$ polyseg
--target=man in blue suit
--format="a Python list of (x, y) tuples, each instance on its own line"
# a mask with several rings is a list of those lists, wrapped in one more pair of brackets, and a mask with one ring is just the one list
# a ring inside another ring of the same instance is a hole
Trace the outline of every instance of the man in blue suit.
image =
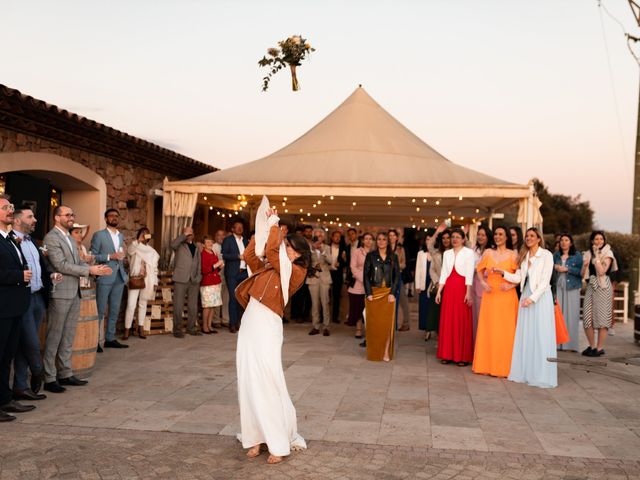
[[(124, 262), (126, 247), (124, 237), (117, 229), (120, 216), (118, 210), (112, 208), (105, 211), (104, 217), (107, 225), (105, 229), (95, 232), (91, 241), (91, 252), (95, 257), (97, 263), (108, 265), (112, 270), (112, 274), (97, 278), (97, 306), (99, 321), (99, 339), (98, 352), (102, 352), (102, 347), (109, 348), (129, 348), (126, 344), (119, 343), (116, 338), (116, 325), (119, 315), (124, 287), (128, 281), (128, 276), (124, 267)], [(106, 333), (104, 331), (104, 319), (107, 306), (109, 310)]]
[(227, 236), (222, 243), (222, 256), (225, 263), (224, 273), (226, 284), (229, 294), (229, 332), (236, 333), (239, 327), (243, 310), (235, 298), (235, 290), (238, 285), (248, 277), (247, 268), (244, 258), (244, 251), (249, 242), (243, 236), (243, 224), (241, 220), (235, 220), (232, 226), (232, 235)]

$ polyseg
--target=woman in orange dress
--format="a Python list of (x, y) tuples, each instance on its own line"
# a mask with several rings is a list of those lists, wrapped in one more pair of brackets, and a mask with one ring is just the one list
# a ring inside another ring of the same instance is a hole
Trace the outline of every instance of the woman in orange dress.
[(502, 276), (502, 270), (513, 274), (518, 268), (516, 254), (512, 248), (511, 239), (505, 227), (495, 227), (494, 236), (495, 248), (486, 250), (477, 267), (476, 281), (480, 282), (484, 291), (479, 314), (478, 325), (472, 369), (474, 373), (483, 374), (499, 377), (508, 377), (510, 370), (518, 310), (518, 299), (515, 285), (505, 280)]

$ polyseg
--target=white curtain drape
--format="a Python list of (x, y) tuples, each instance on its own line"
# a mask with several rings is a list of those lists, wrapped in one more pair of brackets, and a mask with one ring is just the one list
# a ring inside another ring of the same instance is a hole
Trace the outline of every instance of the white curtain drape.
[(173, 261), (174, 252), (171, 248), (171, 241), (181, 233), (184, 227), (191, 226), (197, 202), (198, 193), (183, 193), (172, 191), (165, 191), (163, 195), (163, 216), (162, 239), (161, 266), (162, 270), (167, 270), (171, 268)]

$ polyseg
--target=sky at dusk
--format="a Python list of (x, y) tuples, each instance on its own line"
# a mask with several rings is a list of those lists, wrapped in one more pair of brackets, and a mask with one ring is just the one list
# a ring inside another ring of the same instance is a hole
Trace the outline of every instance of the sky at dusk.
[[(362, 84), (374, 99), (427, 143), (454, 162), (512, 182), (523, 183), (538, 176), (552, 192), (581, 196), (592, 203), (600, 228), (630, 232), (635, 139), (639, 84), (638, 65), (628, 51), (622, 29), (640, 37), (627, 0), (602, 0), (602, 4), (623, 24), (623, 28), (599, 8), (597, 0), (512, 0), (278, 1), (112, 0), (108, 1), (2, 1), (0, 83), (222, 169), (259, 158), (288, 144), (317, 123)], [(303, 34), (317, 50), (299, 70), (300, 92), (291, 92), (289, 72), (276, 74), (267, 93), (260, 92), (263, 71), (256, 64), (268, 47), (293, 34)]]

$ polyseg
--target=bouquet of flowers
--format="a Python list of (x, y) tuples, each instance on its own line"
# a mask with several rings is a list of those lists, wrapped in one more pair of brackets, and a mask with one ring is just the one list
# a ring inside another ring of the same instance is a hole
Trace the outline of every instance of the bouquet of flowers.
[(260, 67), (267, 67), (271, 70), (263, 79), (263, 84), (262, 91), (267, 91), (271, 77), (284, 67), (288, 65), (290, 69), (292, 78), (292, 91), (299, 91), (299, 85), (296, 73), (296, 68), (301, 65), (302, 60), (304, 60), (307, 54), (315, 51), (306, 40), (299, 35), (297, 35), (278, 42), (279, 48), (270, 48), (266, 51), (268, 56), (264, 56), (258, 63)]

